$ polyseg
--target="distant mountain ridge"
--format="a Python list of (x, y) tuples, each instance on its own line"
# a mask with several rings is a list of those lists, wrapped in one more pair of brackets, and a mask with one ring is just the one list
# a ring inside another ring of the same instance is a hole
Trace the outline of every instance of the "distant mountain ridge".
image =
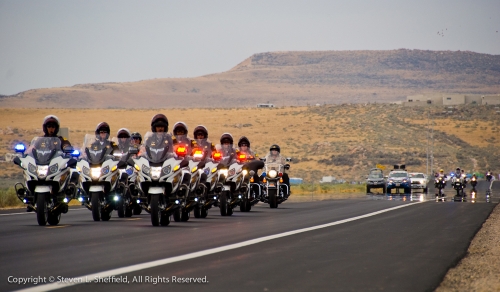
[(303, 105), (321, 103), (331, 104), (353, 102), (391, 102), (404, 100), (407, 95), (441, 92), (471, 94), (500, 94), (500, 55), (491, 55), (465, 51), (433, 51), (400, 49), (387, 51), (325, 51), (303, 52), (274, 52), (254, 54), (228, 71), (194, 78), (170, 78), (121, 83), (105, 83), (81, 84), (70, 87), (39, 89), (28, 90), (15, 95), (0, 97), (0, 107), (23, 107), (42, 108), (46, 107), (79, 108), (158, 108), (232, 107), (253, 106), (258, 103), (269, 102), (281, 106)]

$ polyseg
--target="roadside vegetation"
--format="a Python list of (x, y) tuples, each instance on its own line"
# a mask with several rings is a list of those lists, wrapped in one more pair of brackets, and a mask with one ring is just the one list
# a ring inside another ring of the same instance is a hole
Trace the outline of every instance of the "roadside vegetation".
[(9, 187), (11, 188), (0, 188), (0, 208), (17, 207), (21, 207), (24, 205), (18, 198), (15, 193), (15, 191), (13, 187)]
[[(113, 137), (119, 128), (124, 127), (144, 134), (150, 130), (150, 118), (161, 111), (169, 118), (170, 130), (176, 121), (183, 121), (189, 126), (189, 135), (197, 125), (202, 124), (208, 128), (210, 140), (216, 144), (223, 132), (232, 133), (236, 144), (239, 137), (246, 136), (251, 140), (251, 147), (261, 158), (266, 155), (271, 144), (279, 143), (282, 155), (292, 158), (289, 177), (303, 178), (304, 186), (292, 188), (292, 192), (299, 194), (309, 188), (308, 184), (318, 188), (318, 192), (329, 191), (327, 186), (317, 184), (323, 176), (330, 176), (350, 182), (364, 182), (369, 169), (379, 165), (386, 168), (383, 173), (387, 174), (394, 164), (406, 164), (408, 171), (431, 173), (442, 168), (448, 173), (458, 166), (469, 172), (484, 173), (490, 169), (497, 174), (500, 170), (500, 149), (497, 145), (500, 140), (500, 109), (493, 105), (465, 105), (448, 108), (435, 106), (423, 107), (408, 107), (394, 104), (371, 103), (365, 104), (344, 104), (334, 105), (324, 104), (320, 106), (267, 108), (155, 109), (128, 110), (122, 109), (18, 109), (0, 108), (0, 163), (7, 153), (13, 153), (13, 147), (18, 141), (28, 144), (32, 137), (42, 135), (41, 123), (46, 114), (58, 115), (63, 127), (69, 127), (69, 139), (76, 148), (81, 147), (85, 134), (93, 134), (98, 123), (104, 121), (110, 124)], [(21, 170), (15, 164), (3, 162), (0, 171), (0, 188), (7, 188), (22, 180)]]

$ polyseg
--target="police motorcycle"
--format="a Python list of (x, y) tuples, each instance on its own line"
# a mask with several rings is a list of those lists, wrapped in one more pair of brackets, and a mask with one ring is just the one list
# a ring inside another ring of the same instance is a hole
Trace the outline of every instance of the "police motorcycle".
[(283, 202), (287, 199), (286, 194), (289, 194), (290, 191), (288, 185), (285, 184), (282, 177), (284, 172), (289, 169), (290, 165), (285, 163), (285, 165), (277, 163), (266, 163), (264, 167), (264, 171), (262, 174), (263, 178), (262, 181), (264, 185), (263, 190), (263, 195), (262, 199), (264, 202), (269, 204), (270, 208), (277, 208), (279, 204)]
[(438, 191), (436, 195), (436, 201), (444, 201), (446, 200), (445, 196), (444, 189), (446, 185), (446, 180), (444, 176), (437, 176), (435, 179), (435, 187)]
[[(122, 167), (118, 168), (120, 175), (119, 184), (117, 190), (122, 196), (117, 205), (117, 209), (118, 217), (122, 218), (125, 217), (132, 217), (133, 214), (138, 215), (140, 214), (142, 210), (141, 206), (137, 204), (137, 200), (134, 194), (134, 183), (137, 176), (137, 172), (133, 165), (125, 164), (123, 162)], [(113, 137), (112, 140), (118, 147), (118, 151), (114, 151), (112, 155), (120, 160), (126, 162), (132, 154), (128, 153), (130, 149), (138, 148), (138, 146), (134, 145), (132, 138), (119, 138)]]
[(76, 186), (70, 183), (72, 175), (78, 179), (78, 172), (71, 168), (75, 168), (77, 161), (73, 156), (79, 156), (78, 150), (74, 152), (72, 147), (68, 146), (61, 150), (61, 140), (57, 137), (35, 137), (31, 142), (26, 154), (24, 144), (16, 144), (15, 151), (20, 154), (14, 158), (13, 162), (23, 169), (25, 183), (16, 183), (15, 188), (18, 198), (26, 205), (29, 212), (35, 211), (37, 216), (37, 221), (40, 226), (45, 226), (47, 223), (51, 225), (56, 225), (60, 222), (61, 214), (68, 212), (68, 204), (75, 196), (77, 190)]
[(203, 160), (204, 156), (203, 151), (200, 147), (195, 147), (191, 149), (190, 141), (187, 145), (188, 140), (186, 135), (177, 135), (178, 143), (174, 146), (175, 152), (179, 158), (183, 158), (188, 164), (188, 166), (182, 169), (184, 179), (185, 178), (190, 177), (190, 181), (185, 179), (185, 182), (188, 187), (187, 195), (185, 199), (185, 204), (173, 212), (174, 221), (178, 222), (182, 221), (185, 222), (189, 220), (190, 216), (190, 212), (200, 205), (204, 200), (204, 195), (206, 191), (206, 186), (201, 183), (202, 171), (198, 168), (203, 168), (205, 163)]
[(200, 199), (199, 204), (195, 206), (193, 213), (194, 213), (195, 218), (206, 218), (208, 214), (208, 210), (212, 208), (212, 206), (218, 206), (218, 199), (222, 193), (223, 187), (224, 189), (225, 174), (227, 174), (227, 167), (222, 158), (222, 153), (219, 151), (221, 146), (217, 144), (218, 150), (211, 153), (211, 157), (206, 158), (204, 168), (200, 167), (198, 171), (202, 172), (202, 176), (206, 175), (206, 178), (200, 182), (205, 186), (205, 193)]
[(223, 157), (219, 167), (221, 173), (224, 177), (223, 188), (216, 204), (219, 206), (221, 216), (232, 216), (234, 207), (239, 206), (244, 193), (248, 191), (250, 177), (248, 170), (244, 169), (244, 166), (247, 161), (247, 154), (243, 153), (236, 153), (234, 145), (220, 146), (220, 151)]
[(477, 192), (476, 188), (477, 184), (477, 177), (474, 175), (473, 174), (470, 180), (471, 188), (472, 186), (471, 193), (471, 198), (473, 202), (477, 197)]
[[(137, 171), (137, 177), (135, 183), (136, 188), (139, 194), (137, 200), (145, 210), (151, 214), (151, 221), (153, 226), (166, 226), (170, 224), (170, 217), (176, 210), (185, 206), (186, 197), (189, 190), (189, 182), (191, 178), (190, 173), (184, 169), (188, 166), (188, 161), (173, 152), (171, 143), (170, 134), (161, 132), (147, 132), (143, 141), (144, 143), (138, 156), (129, 159), (128, 163), (134, 166)], [(131, 154), (138, 154), (134, 151), (130, 151)], [(177, 149), (180, 154), (181, 149)]]
[(453, 187), (456, 192), (456, 194), (454, 197), (454, 201), (466, 201), (466, 195), (464, 190), (466, 185), (466, 179), (465, 175), (457, 174), (455, 175), (454, 175), (451, 181), (451, 183)]
[(94, 221), (110, 221), (112, 210), (119, 210), (123, 205), (123, 195), (124, 183), (127, 179), (126, 175), (120, 173), (119, 169), (127, 164), (120, 160), (121, 156), (113, 150), (112, 143), (106, 140), (102, 141), (96, 138), (96, 136), (91, 134), (85, 134), (82, 151), (82, 158), (78, 161), (77, 168), (81, 173), (80, 178), (81, 192), (78, 198), (82, 205), (89, 209), (92, 213), (92, 217)]
[[(248, 170), (248, 179), (246, 191), (241, 193), (242, 197), (239, 204), (241, 212), (249, 212), (253, 206), (259, 202), (262, 196), (263, 189), (263, 185), (260, 183), (259, 178), (255, 175), (257, 170), (264, 167), (264, 163), (262, 159), (256, 159), (252, 155), (252, 150), (248, 148), (247, 152), (240, 151), (238, 154), (239, 155), (245, 154), (248, 162), (244, 165), (243, 170)], [(248, 161), (249, 158), (252, 161)]]

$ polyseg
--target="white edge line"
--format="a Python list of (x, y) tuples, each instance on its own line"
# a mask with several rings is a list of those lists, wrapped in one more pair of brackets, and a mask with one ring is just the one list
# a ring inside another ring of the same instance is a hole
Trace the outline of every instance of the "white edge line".
[[(228, 245), (187, 254), (153, 261), (105, 271), (72, 278), (83, 278), (90, 279), (91, 284), (96, 277), (104, 278), (137, 271), (173, 263), (200, 257), (247, 246), (257, 244), (262, 242), (280, 238), (306, 232), (316, 230), (357, 220), (377, 215), (398, 209), (422, 203), (424, 202), (416, 202), (402, 205), (354, 217), (333, 222), (286, 232), (262, 237)], [(82, 284), (82, 282), (73, 282), (69, 283), (54, 283), (34, 286), (34, 287), (18, 290), (15, 291), (32, 292), (50, 291), (65, 288), (76, 285)]]

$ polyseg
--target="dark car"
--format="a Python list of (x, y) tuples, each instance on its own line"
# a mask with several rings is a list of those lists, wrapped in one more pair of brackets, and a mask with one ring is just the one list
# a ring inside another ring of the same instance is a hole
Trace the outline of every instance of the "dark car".
[(381, 188), (384, 194), (386, 191), (386, 182), (381, 169), (377, 168), (374, 168), (370, 170), (370, 171), (366, 181), (366, 190), (367, 194), (372, 192), (371, 191), (371, 190), (377, 188)]
[(400, 169), (398, 170), (394, 170), (389, 173), (387, 180), (387, 186), (386, 188), (387, 194), (391, 194), (391, 190), (395, 189), (397, 194), (400, 194), (401, 189), (403, 189), (404, 194), (410, 194), (411, 192), (411, 181), (409, 175), (409, 174), (406, 170)]

